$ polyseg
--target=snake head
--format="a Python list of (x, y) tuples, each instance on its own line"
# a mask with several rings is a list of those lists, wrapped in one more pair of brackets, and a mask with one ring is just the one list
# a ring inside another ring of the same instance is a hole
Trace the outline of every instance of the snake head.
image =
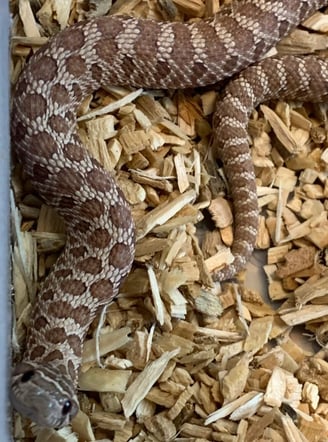
[(50, 364), (46, 364), (27, 362), (22, 362), (15, 367), (12, 378), (11, 401), (14, 408), (22, 415), (28, 418), (42, 427), (60, 428), (68, 424), (73, 417), (77, 414), (79, 408), (74, 386), (71, 379), (56, 367)]

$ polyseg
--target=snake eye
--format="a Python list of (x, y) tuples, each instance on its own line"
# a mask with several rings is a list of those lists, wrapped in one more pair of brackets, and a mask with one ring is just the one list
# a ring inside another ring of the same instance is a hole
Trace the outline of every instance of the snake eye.
[(70, 400), (66, 400), (62, 408), (62, 415), (66, 415), (71, 411), (72, 407), (72, 402)]
[(21, 382), (25, 383), (27, 382), (34, 376), (35, 372), (34, 370), (29, 370), (27, 371), (23, 374), (21, 378)]

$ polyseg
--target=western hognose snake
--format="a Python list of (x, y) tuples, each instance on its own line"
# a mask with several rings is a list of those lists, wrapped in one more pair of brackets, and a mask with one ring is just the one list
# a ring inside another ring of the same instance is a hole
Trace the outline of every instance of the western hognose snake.
[[(115, 297), (123, 280), (130, 270), (134, 254), (134, 226), (128, 205), (114, 181), (86, 151), (74, 130), (76, 108), (84, 97), (101, 86), (107, 84), (154, 88), (183, 88), (210, 85), (232, 75), (260, 58), (281, 38), (306, 17), (319, 8), (328, 4), (328, 0), (244, 0), (233, 4), (232, 12), (222, 12), (211, 19), (190, 24), (156, 22), (124, 17), (96, 18), (73, 26), (61, 32), (33, 56), (18, 81), (14, 95), (12, 115), (12, 136), (15, 153), (35, 188), (46, 202), (57, 209), (66, 221), (68, 239), (65, 249), (42, 287), (30, 327), (24, 361), (14, 369), (11, 397), (14, 408), (42, 426), (57, 427), (66, 425), (79, 408), (75, 391), (83, 341), (90, 324), (102, 307)], [(274, 97), (296, 98), (302, 100), (323, 100), (328, 92), (328, 63), (317, 58), (284, 57), (279, 59), (268, 59), (248, 69), (227, 87), (222, 101), (218, 104), (213, 124), (214, 147), (223, 162), (233, 200), (235, 220), (235, 236), (232, 251), (235, 257), (233, 264), (214, 275), (217, 280), (229, 278), (245, 264), (253, 249), (257, 230), (258, 211), (253, 167), (248, 149), (246, 132), (248, 115), (256, 103)]]

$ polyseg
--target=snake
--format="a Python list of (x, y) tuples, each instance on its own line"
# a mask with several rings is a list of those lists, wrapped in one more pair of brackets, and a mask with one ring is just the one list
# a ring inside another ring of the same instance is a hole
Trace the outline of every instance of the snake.
[(118, 293), (123, 280), (131, 270), (135, 245), (135, 228), (130, 208), (114, 179), (86, 150), (76, 132), (76, 110), (83, 99), (102, 86), (110, 85), (162, 89), (178, 89), (208, 86), (234, 76), (217, 105), (213, 121), (213, 152), (222, 162), (226, 174), (234, 212), (234, 242), (232, 246), (233, 263), (214, 273), (213, 278), (218, 281), (231, 278), (243, 267), (253, 251), (258, 225), (258, 211), (254, 171), (247, 140), (247, 124), (250, 112), (261, 101), (276, 97), (290, 99), (323, 101), (328, 91), (328, 62), (315, 56), (270, 58), (258, 62), (278, 41), (313, 12), (328, 4), (328, 0), (240, 0), (207, 19), (189, 22), (162, 22), (123, 16), (98, 17), (79, 22), (61, 31), (52, 38), (29, 59), (18, 80), (13, 93), (11, 128), (13, 153), (22, 166), (23, 172), (45, 203), (55, 208), (65, 221), (67, 236), (65, 248), (43, 283), (34, 306), (27, 334), (26, 350), (21, 361), (13, 369), (10, 393), (12, 405), (20, 414), (45, 427), (59, 428), (68, 424), (78, 411), (77, 389), (83, 342), (91, 322)]

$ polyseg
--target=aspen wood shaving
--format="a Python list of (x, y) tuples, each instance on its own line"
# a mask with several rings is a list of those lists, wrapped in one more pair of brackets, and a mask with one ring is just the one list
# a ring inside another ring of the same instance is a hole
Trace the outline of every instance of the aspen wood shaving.
[(177, 349), (170, 352), (163, 353), (161, 357), (149, 364), (139, 376), (135, 380), (128, 388), (122, 400), (122, 406), (124, 411), (124, 415), (127, 417), (131, 416), (142, 399), (144, 399), (147, 394), (153, 385), (161, 375), (169, 361), (173, 358), (179, 353), (180, 349)]

